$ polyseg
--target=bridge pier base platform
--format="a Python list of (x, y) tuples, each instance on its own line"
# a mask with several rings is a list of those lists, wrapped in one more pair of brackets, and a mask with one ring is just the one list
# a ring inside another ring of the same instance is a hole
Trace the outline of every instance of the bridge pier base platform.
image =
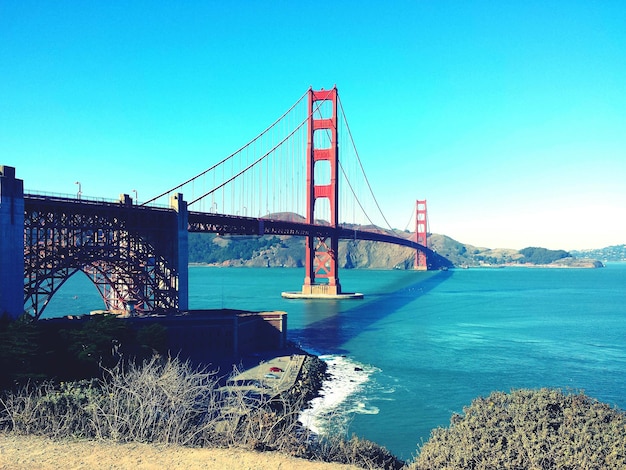
[(337, 286), (331, 286), (327, 284), (307, 284), (303, 286), (302, 291), (296, 292), (282, 292), (282, 297), (289, 299), (314, 299), (337, 300), (362, 299), (365, 295), (361, 293), (342, 293), (340, 288)]

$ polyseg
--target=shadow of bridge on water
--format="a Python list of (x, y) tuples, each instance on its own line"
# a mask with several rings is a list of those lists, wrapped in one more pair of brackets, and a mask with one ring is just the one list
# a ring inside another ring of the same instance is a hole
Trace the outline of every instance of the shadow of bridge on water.
[[(317, 300), (305, 300), (304, 317), (314, 318), (325, 317), (320, 320), (314, 321), (303, 328), (290, 330), (290, 339), (300, 342), (304, 349), (313, 350), (319, 354), (344, 354), (348, 352), (343, 346), (350, 340), (354, 338), (380, 320), (391, 315), (417, 299), (425, 295), (454, 275), (452, 271), (440, 271), (427, 277), (421, 276), (419, 280), (407, 283), (394, 291), (369, 294), (362, 300), (347, 300), (339, 301)], [(352, 305), (358, 302), (357, 306), (345, 308)], [(424, 275), (431, 273), (418, 273)]]

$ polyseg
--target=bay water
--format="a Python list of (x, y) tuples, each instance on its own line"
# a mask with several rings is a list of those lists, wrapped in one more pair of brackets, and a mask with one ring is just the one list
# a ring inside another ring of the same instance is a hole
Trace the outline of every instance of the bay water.
[[(189, 297), (191, 309), (232, 308), (254, 310), (283, 310), (288, 312), (288, 339), (326, 360), (333, 378), (301, 419), (318, 432), (328, 432), (330, 428), (375, 441), (402, 458), (410, 459), (435, 427), (448, 425), (452, 413), (460, 413), (475, 397), (518, 388), (555, 387), (584, 393), (626, 410), (626, 264), (614, 263), (600, 269), (563, 269), (529, 268), (473, 269), (430, 272), (403, 271), (341, 270), (342, 290), (365, 293), (363, 300), (288, 300), (280, 297), (282, 291), (299, 291), (303, 280), (303, 269), (190, 267)], [(103, 307), (96, 290), (84, 276), (73, 276), (51, 300), (44, 317), (82, 313)]]

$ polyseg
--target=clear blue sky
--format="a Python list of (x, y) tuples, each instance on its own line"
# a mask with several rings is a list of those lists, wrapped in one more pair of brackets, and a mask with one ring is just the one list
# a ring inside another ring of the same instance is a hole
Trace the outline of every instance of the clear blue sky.
[(309, 86), (329, 88), (336, 83), (362, 160), (380, 204), (394, 227), (405, 228), (416, 198), (427, 198), (431, 230), (477, 246), (516, 248), (539, 246), (557, 249), (580, 249), (626, 243), (626, 1), (447, 1), (443, 0), (386, 2), (190, 1), (53, 1), (3, 0), (0, 4), (0, 164), (15, 166), (27, 189), (75, 194), (78, 180), (86, 196), (113, 198), (136, 189), (140, 199), (164, 190), (211, 165), (246, 143), (287, 109)]

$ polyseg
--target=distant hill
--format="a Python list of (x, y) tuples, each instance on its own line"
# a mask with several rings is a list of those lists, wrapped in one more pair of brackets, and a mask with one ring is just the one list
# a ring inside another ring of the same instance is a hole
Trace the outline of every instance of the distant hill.
[(571, 251), (572, 255), (578, 257), (582, 258), (586, 257), (600, 260), (604, 262), (626, 262), (626, 244), (619, 245), (614, 245), (599, 249), (582, 250), (576, 251)]
[[(189, 263), (225, 266), (276, 267), (304, 267), (304, 239), (300, 237), (284, 236), (224, 236), (216, 234), (189, 233)], [(518, 266), (589, 267), (602, 267), (602, 263), (595, 259), (608, 259), (583, 252), (570, 252), (534, 247), (529, 247), (522, 250), (506, 249), (492, 249), (464, 244), (444, 235), (430, 234), (428, 238), (428, 247), (446, 259), (436, 267), (483, 267), (513, 265)], [(409, 248), (391, 244), (354, 240), (340, 240), (338, 258), (340, 268), (399, 269), (412, 269), (416, 252)], [(413, 234), (405, 231), (393, 230), (384, 231), (405, 238), (412, 238)], [(279, 214), (272, 217), (297, 217), (293, 215)], [(367, 230), (368, 227), (354, 226), (354, 228)], [(622, 244), (622, 253), (626, 252)]]
[(521, 250), (499, 248), (494, 249), (464, 244), (444, 235), (432, 234), (428, 237), (429, 247), (452, 262), (454, 266), (459, 267), (521, 266), (581, 267), (588, 267), (593, 268), (602, 267), (602, 263), (587, 256), (577, 256), (563, 250), (550, 250), (538, 247), (528, 247)]

